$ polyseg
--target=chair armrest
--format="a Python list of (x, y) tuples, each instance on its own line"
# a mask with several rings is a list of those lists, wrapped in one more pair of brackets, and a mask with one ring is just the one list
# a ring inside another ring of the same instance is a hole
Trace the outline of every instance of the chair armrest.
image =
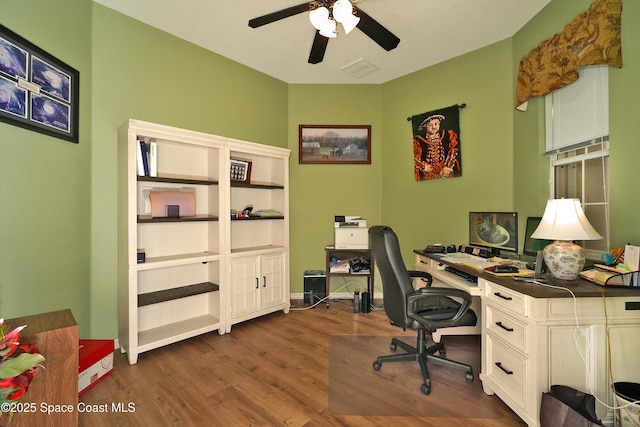
[(407, 302), (408, 305), (407, 312), (408, 317), (424, 325), (425, 319), (418, 315), (416, 309), (422, 301), (427, 301), (433, 297), (445, 297), (461, 299), (462, 301), (458, 310), (450, 319), (446, 319), (445, 322), (456, 322), (463, 316), (470, 306), (472, 301), (471, 295), (467, 292), (459, 289), (442, 287), (431, 287), (427, 288), (422, 288), (409, 296)]
[(433, 279), (431, 274), (423, 271), (417, 270), (407, 270), (408, 275), (411, 279), (418, 278), (419, 278), (426, 282), (425, 288), (426, 287), (430, 287), (432, 283)]

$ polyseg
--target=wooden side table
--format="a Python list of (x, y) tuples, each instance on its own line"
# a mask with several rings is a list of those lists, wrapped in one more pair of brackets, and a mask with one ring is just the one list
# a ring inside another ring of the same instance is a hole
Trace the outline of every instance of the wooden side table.
[[(372, 252), (370, 249), (337, 249), (329, 247), (325, 247), (326, 257), (326, 307), (329, 308), (330, 283), (331, 277), (342, 277), (346, 276), (357, 277), (367, 277), (367, 291), (369, 292), (371, 304), (373, 303), (374, 289), (374, 273), (375, 267)], [(364, 257), (368, 258), (370, 263), (369, 272), (331, 272), (331, 260), (334, 258), (340, 260), (352, 260)]]
[[(21, 332), (21, 343), (28, 342), (34, 342), (45, 358), (45, 369), (41, 369), (33, 379), (28, 390), (19, 400), (30, 410), (20, 413), (14, 413), (11, 423), (11, 427), (48, 426), (59, 427), (78, 426), (78, 368), (79, 348), (78, 325), (69, 309), (5, 320), (5, 324), (12, 329), (22, 325), (28, 326)], [(8, 419), (7, 414), (3, 414), (2, 422), (6, 423)], [(48, 409), (53, 407), (51, 413), (47, 413)], [(63, 407), (72, 411), (62, 411)]]

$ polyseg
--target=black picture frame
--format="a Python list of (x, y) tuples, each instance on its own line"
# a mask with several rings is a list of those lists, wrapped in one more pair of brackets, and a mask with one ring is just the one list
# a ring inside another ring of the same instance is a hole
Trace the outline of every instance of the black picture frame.
[(230, 158), (230, 178), (231, 182), (237, 182), (250, 183), (251, 172), (252, 162), (248, 160)]
[(371, 125), (299, 125), (299, 164), (371, 164)]
[(79, 115), (79, 72), (72, 67), (49, 54), (0, 24), (0, 55), (3, 59), (0, 63), (0, 121), (71, 142), (78, 143)]

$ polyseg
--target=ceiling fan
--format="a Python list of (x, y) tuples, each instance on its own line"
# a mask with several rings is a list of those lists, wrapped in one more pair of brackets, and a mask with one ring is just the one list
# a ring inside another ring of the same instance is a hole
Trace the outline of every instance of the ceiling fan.
[(351, 29), (337, 16), (338, 8), (345, 4), (352, 9), (352, 13), (355, 19), (349, 15), (356, 27), (387, 51), (394, 49), (401, 40), (370, 16), (352, 4), (362, 0), (314, 0), (273, 12), (250, 20), (248, 24), (252, 29), (305, 12), (309, 12), (316, 15), (320, 12), (324, 12), (326, 16), (322, 17), (323, 21), (331, 24), (333, 29), (328, 31), (319, 29), (311, 19), (316, 31), (308, 60), (312, 65), (322, 62), (330, 38), (335, 37), (336, 21), (342, 22), (347, 33)]

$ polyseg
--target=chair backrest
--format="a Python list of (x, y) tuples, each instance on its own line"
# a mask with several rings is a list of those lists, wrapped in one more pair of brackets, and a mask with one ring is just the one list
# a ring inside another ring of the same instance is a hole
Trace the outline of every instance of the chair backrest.
[(372, 251), (374, 260), (382, 279), (384, 309), (392, 324), (402, 327), (409, 327), (413, 321), (407, 315), (407, 296), (414, 291), (411, 279), (408, 273), (401, 255), (398, 239), (393, 230), (387, 226), (374, 226), (369, 229), (369, 244)]

